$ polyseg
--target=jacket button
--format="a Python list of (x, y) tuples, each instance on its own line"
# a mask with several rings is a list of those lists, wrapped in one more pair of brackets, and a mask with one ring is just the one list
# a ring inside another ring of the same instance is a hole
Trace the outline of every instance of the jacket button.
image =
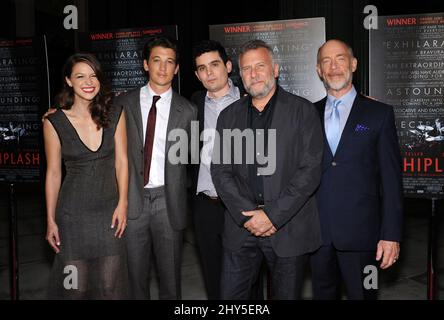
[(140, 174), (143, 175), (143, 171), (140, 171)]
[(333, 161), (331, 164), (333, 165), (331, 166), (337, 166), (337, 163)]

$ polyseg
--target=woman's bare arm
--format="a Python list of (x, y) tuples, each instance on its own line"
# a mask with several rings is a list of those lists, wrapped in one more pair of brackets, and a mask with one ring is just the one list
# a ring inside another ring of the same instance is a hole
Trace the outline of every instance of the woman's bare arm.
[(43, 129), (45, 145), (45, 151), (47, 163), (46, 179), (45, 184), (45, 190), (47, 213), (47, 232), (46, 239), (57, 254), (59, 252), (60, 240), (57, 226), (55, 220), (55, 212), (58, 196), (60, 190), (62, 173), (61, 170), (61, 146), (59, 138), (55, 129), (48, 119), (45, 119), (43, 125)]

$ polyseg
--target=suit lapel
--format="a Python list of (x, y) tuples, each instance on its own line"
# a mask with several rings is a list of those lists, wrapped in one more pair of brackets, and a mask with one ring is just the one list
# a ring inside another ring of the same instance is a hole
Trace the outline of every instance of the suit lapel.
[[(281, 134), (281, 130), (285, 130), (287, 117), (287, 100), (282, 93), (283, 89), (279, 86), (276, 98), (274, 102), (272, 118), (271, 124), (269, 129), (275, 130), (276, 134), (276, 139), (275, 143), (276, 147), (276, 160), (276, 167), (279, 166), (278, 156), (283, 153), (278, 148), (283, 144), (279, 143), (280, 139), (285, 139), (285, 131)], [(263, 185), (264, 191), (265, 201), (269, 201), (274, 197), (277, 190), (275, 187), (277, 184), (273, 181), (278, 175), (263, 175)], [(266, 151), (267, 156), (271, 156), (269, 150)]]
[(202, 99), (198, 99), (200, 100), (197, 106), (198, 110), (199, 132), (200, 134), (204, 129), (205, 110), (205, 103), (206, 95), (204, 94)]
[(353, 103), (352, 108), (341, 136), (335, 155), (335, 157), (340, 153), (342, 148), (343, 149), (345, 145), (346, 147), (347, 142), (353, 134), (355, 128), (357, 123), (358, 123), (361, 112), (360, 110), (360, 106), (359, 102), (360, 98), (359, 94), (357, 94)]
[(270, 125), (270, 129), (282, 128), (284, 121), (285, 123), (286, 116), (286, 112), (280, 110), (286, 102), (280, 93), (283, 89), (281, 88), (277, 88), (278, 92), (277, 91), (277, 95), (273, 108), (274, 108), (272, 116), (272, 120)]
[(328, 154), (330, 158), (333, 158), (333, 155), (328, 141), (326, 136), (325, 127), (325, 111), (327, 99), (325, 96), (325, 98), (318, 102), (317, 105), (320, 117), (322, 129), (323, 136), (325, 148), (324, 149), (328, 151)]
[[(183, 110), (182, 106), (178, 104), (177, 98), (177, 94), (173, 91), (170, 109), (169, 117), (168, 121), (166, 137), (165, 150), (165, 161), (167, 161), (168, 156), (168, 152), (172, 143), (173, 142), (168, 140), (168, 136), (171, 130), (172, 130), (178, 127), (178, 123), (181, 117), (181, 114)], [(168, 163), (165, 163), (165, 167), (166, 165)]]
[[(239, 106), (236, 115), (235, 128), (237, 128), (241, 131), (243, 131), (248, 128), (248, 116), (250, 104), (250, 100), (249, 98), (245, 98)], [(242, 161), (241, 170), (242, 175), (247, 179), (248, 179), (248, 168), (246, 162), (247, 161)], [(221, 139), (223, 138), (223, 134), (222, 133)], [(246, 156), (245, 154), (242, 156)]]
[[(325, 110), (327, 98), (325, 98), (318, 102), (318, 111), (319, 111), (322, 128), (325, 128)], [(324, 136), (325, 138), (325, 133)]]
[(141, 110), (140, 97), (140, 89), (135, 91), (135, 95), (131, 98), (135, 101), (130, 101), (130, 105), (134, 107), (128, 108), (132, 114), (133, 118), (135, 119), (138, 135), (143, 146), (143, 140), (144, 142), (143, 135), (143, 127)]
[(202, 132), (204, 129), (205, 109), (205, 105), (206, 93), (205, 95), (204, 93), (203, 98), (199, 99), (199, 102), (197, 106), (198, 110), (199, 131), (199, 151), (202, 150), (203, 146), (203, 141), (200, 140), (200, 136)]
[(241, 131), (246, 130), (244, 129), (248, 128), (248, 115), (249, 111), (248, 108), (250, 107), (249, 100), (250, 99), (245, 99), (245, 101), (242, 105), (242, 110), (239, 110), (238, 117), (238, 126)]

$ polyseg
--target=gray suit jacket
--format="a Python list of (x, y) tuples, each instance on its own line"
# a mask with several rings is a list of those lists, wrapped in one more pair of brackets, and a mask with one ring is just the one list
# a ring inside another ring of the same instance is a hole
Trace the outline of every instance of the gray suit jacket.
[[(271, 128), (276, 130), (276, 170), (272, 175), (264, 176), (264, 195), (265, 205), (264, 210), (273, 224), (278, 230), (271, 238), (273, 249), (278, 256), (285, 257), (301, 255), (316, 250), (321, 245), (320, 228), (316, 201), (314, 194), (319, 185), (321, 174), (321, 165), (323, 150), (323, 136), (319, 118), (314, 106), (307, 100), (289, 93), (279, 87), (275, 102)], [(212, 176), (217, 192), (222, 199), (227, 208), (223, 238), (224, 247), (234, 251), (240, 248), (250, 233), (242, 226), (249, 218), (242, 215), (241, 211), (248, 211), (256, 208), (255, 198), (251, 189), (248, 176), (248, 167), (245, 161), (245, 143), (243, 149), (235, 151), (244, 153), (242, 164), (212, 164), (211, 170)], [(224, 129), (236, 129), (245, 130), (248, 126), (247, 116), (249, 105), (249, 97), (243, 97), (222, 111), (218, 118), (217, 130), (222, 138)], [(222, 160), (224, 157), (224, 150), (220, 150)], [(230, 158), (233, 162), (233, 151)]]
[[(140, 101), (140, 87), (116, 98), (114, 104), (123, 106), (126, 114), (128, 145), (129, 179), (128, 202), (128, 219), (137, 219), (140, 215), (143, 209), (143, 195), (144, 191), (143, 174), (144, 167), (143, 162), (144, 145), (143, 142), (143, 128)], [(168, 160), (168, 152), (174, 142), (167, 140), (165, 154), (166, 154), (165, 165), (165, 193), (168, 216), (174, 230), (181, 230), (186, 227), (187, 205), (187, 175), (186, 164), (171, 164)], [(191, 121), (197, 120), (197, 108), (186, 99), (173, 91), (171, 106), (167, 131), (167, 137), (172, 129), (180, 128), (186, 130), (188, 137), (191, 137)]]

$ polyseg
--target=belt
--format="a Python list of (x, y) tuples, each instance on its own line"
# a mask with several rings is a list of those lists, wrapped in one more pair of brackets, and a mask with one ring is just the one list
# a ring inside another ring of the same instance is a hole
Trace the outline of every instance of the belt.
[(144, 188), (144, 197), (150, 198), (152, 197), (156, 197), (159, 195), (165, 194), (165, 186), (158, 186), (160, 187), (148, 188)]
[(204, 197), (213, 202), (220, 203), (221, 201), (221, 199), (220, 198), (216, 196), (217, 197), (210, 196), (202, 192), (201, 192), (197, 195), (200, 195)]

